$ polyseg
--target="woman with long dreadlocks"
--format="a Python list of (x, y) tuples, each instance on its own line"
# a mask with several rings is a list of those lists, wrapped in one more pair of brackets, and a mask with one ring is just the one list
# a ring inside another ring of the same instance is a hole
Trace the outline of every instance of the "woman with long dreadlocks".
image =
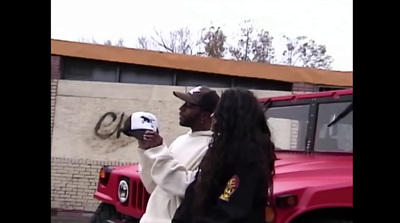
[(274, 164), (276, 159), (274, 144), (271, 140), (271, 133), (268, 127), (264, 113), (257, 99), (250, 90), (234, 88), (223, 92), (215, 111), (212, 116), (213, 120), (212, 128), (213, 132), (212, 140), (206, 153), (200, 164), (198, 173), (195, 179), (186, 189), (185, 198), (172, 219), (172, 223), (193, 223), (230, 222), (252, 223), (265, 222), (265, 209), (267, 202), (271, 197), (274, 172)]

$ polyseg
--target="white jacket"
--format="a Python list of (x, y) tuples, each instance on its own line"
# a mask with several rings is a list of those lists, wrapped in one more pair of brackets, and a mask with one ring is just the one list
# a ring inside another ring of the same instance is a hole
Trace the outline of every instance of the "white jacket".
[(138, 149), (139, 165), (139, 170), (142, 181), (147, 191), (151, 194), (147, 206), (146, 211), (139, 223), (170, 223), (173, 216), (176, 210), (180, 204), (184, 196), (186, 188), (194, 179), (198, 167), (208, 147), (211, 137), (212, 131), (202, 131), (192, 132), (190, 131), (186, 134), (178, 137), (169, 147), (163, 145), (146, 150)]

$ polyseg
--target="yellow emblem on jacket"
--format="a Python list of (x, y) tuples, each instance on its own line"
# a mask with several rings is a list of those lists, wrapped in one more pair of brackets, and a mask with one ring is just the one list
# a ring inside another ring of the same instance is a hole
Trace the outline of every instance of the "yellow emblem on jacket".
[(237, 175), (235, 175), (228, 181), (223, 193), (221, 194), (219, 198), (228, 202), (230, 197), (238, 187), (239, 185), (239, 179)]

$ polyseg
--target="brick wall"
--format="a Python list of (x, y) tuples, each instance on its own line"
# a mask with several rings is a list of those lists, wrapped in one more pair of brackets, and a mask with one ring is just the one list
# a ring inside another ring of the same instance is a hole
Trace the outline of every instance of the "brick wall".
[(57, 93), (58, 79), (60, 79), (61, 73), (61, 57), (59, 56), (53, 56), (52, 54), (51, 59), (51, 135), (52, 137), (54, 118), (55, 113), (56, 97)]
[(61, 58), (60, 56), (56, 56), (52, 55), (51, 58), (51, 79), (60, 79), (61, 73)]
[(100, 202), (92, 197), (97, 187), (98, 175), (99, 168), (104, 165), (120, 165), (131, 164), (126, 162), (106, 161), (98, 161), (92, 160), (60, 158), (52, 157), (51, 160), (51, 208), (56, 209), (69, 210), (94, 211)]
[(56, 79), (51, 79), (51, 134), (52, 136), (53, 128), (54, 118), (55, 112), (56, 98), (57, 92), (58, 80)]

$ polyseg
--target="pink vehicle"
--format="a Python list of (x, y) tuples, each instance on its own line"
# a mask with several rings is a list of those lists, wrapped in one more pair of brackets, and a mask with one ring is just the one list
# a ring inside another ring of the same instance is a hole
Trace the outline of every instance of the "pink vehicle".
[[(353, 191), (353, 89), (302, 94), (259, 99), (264, 107), (277, 149), (276, 175), (274, 181), (274, 197), (270, 206), (266, 207), (266, 222), (283, 223), (352, 223)], [(138, 222), (145, 210), (149, 195), (141, 182), (136, 164), (126, 166), (106, 166), (101, 168), (97, 191), (95, 192), (94, 197), (102, 202), (91, 219), (91, 223), (110, 222)]]

